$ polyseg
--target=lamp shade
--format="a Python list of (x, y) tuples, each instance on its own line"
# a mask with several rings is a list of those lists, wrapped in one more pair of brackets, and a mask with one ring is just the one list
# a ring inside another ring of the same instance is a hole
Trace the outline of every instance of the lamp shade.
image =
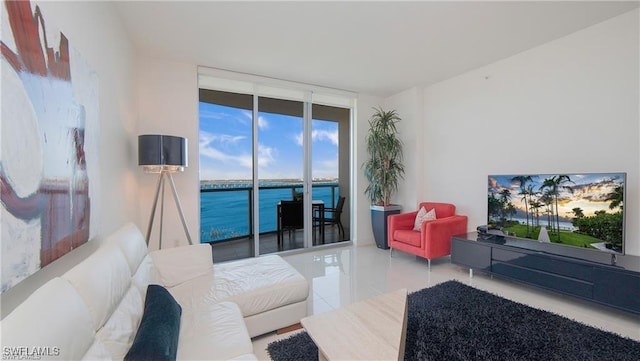
[(138, 138), (138, 164), (145, 167), (145, 170), (154, 172), (165, 171), (182, 171), (188, 164), (187, 139), (181, 137), (166, 135), (140, 135)]

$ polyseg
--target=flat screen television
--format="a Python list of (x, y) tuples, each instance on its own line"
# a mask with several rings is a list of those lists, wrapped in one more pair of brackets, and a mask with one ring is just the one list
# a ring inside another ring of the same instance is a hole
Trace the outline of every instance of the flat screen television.
[(530, 174), (488, 175), (488, 228), (494, 233), (535, 240), (620, 254), (624, 254), (624, 209), (626, 173), (588, 173), (584, 174)]

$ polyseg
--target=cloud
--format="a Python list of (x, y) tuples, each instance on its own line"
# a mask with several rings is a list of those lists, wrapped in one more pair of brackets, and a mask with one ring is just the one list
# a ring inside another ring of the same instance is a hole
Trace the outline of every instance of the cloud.
[(303, 144), (303, 133), (301, 132), (294, 136), (295, 141), (297, 145), (302, 146)]
[[(244, 117), (244, 119), (242, 120), (246, 121), (246, 120), (250, 121), (252, 120), (253, 112), (250, 110), (241, 110), (241, 113)], [(243, 123), (245, 123), (244, 121)]]
[(225, 145), (235, 145), (240, 141), (246, 139), (246, 136), (242, 136), (240, 135), (234, 136), (226, 134), (217, 134), (204, 131), (200, 131), (199, 138), (199, 144), (207, 146), (213, 143), (219, 143)]
[[(333, 131), (321, 130), (312, 130), (312, 141), (329, 141), (337, 147), (339, 143), (338, 136), (339, 135), (338, 130)], [(302, 131), (294, 136), (297, 145), (302, 146), (303, 142), (303, 136)]]
[(269, 128), (269, 124), (267, 120), (263, 116), (259, 116), (258, 119), (258, 125), (259, 129), (267, 129)]
[(259, 144), (258, 149), (258, 164), (260, 168), (264, 167), (268, 167), (274, 163), (276, 159), (277, 153), (277, 149), (270, 147), (266, 146), (263, 144)]
[[(253, 159), (252, 154), (245, 151), (238, 151), (238, 147), (235, 146), (238, 142), (247, 138), (243, 136), (234, 136), (223, 134), (217, 134), (201, 131), (199, 139), (199, 146), (200, 156), (204, 157), (227, 164), (231, 168), (238, 165), (247, 169), (252, 169), (253, 165)], [(258, 164), (260, 168), (267, 168), (276, 164), (276, 160), (278, 152), (276, 148), (267, 146), (263, 144), (259, 144), (258, 149)]]
[[(269, 124), (268, 120), (264, 117), (259, 115), (258, 118), (258, 128), (264, 130), (269, 128)], [(242, 113), (248, 121), (252, 121), (253, 117), (253, 111), (249, 110), (243, 110)]]
[(212, 111), (200, 110), (199, 115), (200, 120), (217, 120), (225, 118), (226, 114), (214, 111)]
[(488, 185), (490, 189), (497, 189), (499, 185), (497, 180), (496, 179), (492, 177), (488, 177)]
[(338, 146), (339, 142), (338, 137), (338, 130), (333, 131), (319, 130), (314, 130), (312, 133), (312, 139), (320, 141), (327, 140), (329, 141), (336, 146)]
[(226, 152), (219, 148), (225, 148), (229, 145), (234, 145), (247, 137), (241, 136), (234, 136), (223, 134), (217, 134), (201, 131), (199, 139), (199, 147), (200, 155), (212, 159), (220, 161), (224, 163), (240, 164), (241, 166), (250, 168), (252, 165), (252, 159), (251, 154), (234, 154), (231, 152)]
[(313, 178), (333, 178), (338, 177), (338, 160), (327, 159), (319, 161), (313, 165), (312, 174), (313, 172)]

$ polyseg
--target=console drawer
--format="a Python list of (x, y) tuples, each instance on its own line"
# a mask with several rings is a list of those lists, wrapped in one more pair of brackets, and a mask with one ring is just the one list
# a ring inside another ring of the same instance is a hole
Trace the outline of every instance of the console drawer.
[(489, 270), (491, 266), (491, 248), (476, 242), (465, 241), (454, 238), (452, 238), (451, 251), (451, 262), (460, 265), (479, 270)]
[(638, 296), (640, 293), (640, 275), (608, 269), (596, 269), (595, 274), (594, 299), (599, 302), (616, 306), (636, 313), (640, 313), (640, 299)]
[(520, 252), (503, 249), (495, 248), (492, 251), (492, 260), (508, 263), (512, 265), (539, 271), (551, 273), (567, 277), (586, 281), (591, 283), (593, 280), (593, 266), (586, 264), (575, 262), (557, 257), (529, 252)]
[(512, 263), (505, 263), (498, 261), (492, 261), (491, 272), (511, 278), (565, 293), (582, 297), (589, 298), (593, 298), (593, 284), (589, 282), (533, 269), (519, 266)]

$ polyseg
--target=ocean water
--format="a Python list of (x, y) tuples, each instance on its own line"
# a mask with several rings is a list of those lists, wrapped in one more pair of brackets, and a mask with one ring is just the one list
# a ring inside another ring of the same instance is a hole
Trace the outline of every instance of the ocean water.
[[(201, 242), (207, 242), (218, 241), (234, 237), (248, 235), (250, 226), (249, 199), (251, 190), (240, 190), (231, 188), (224, 191), (200, 192), (201, 236)], [(259, 227), (260, 233), (277, 231), (277, 204), (282, 200), (292, 200), (292, 188), (277, 188), (275, 189), (259, 189), (259, 196)], [(323, 200), (326, 207), (331, 207), (332, 203), (331, 196), (331, 187), (313, 187), (313, 200)], [(338, 188), (336, 184), (333, 204), (337, 203), (338, 195)]]

